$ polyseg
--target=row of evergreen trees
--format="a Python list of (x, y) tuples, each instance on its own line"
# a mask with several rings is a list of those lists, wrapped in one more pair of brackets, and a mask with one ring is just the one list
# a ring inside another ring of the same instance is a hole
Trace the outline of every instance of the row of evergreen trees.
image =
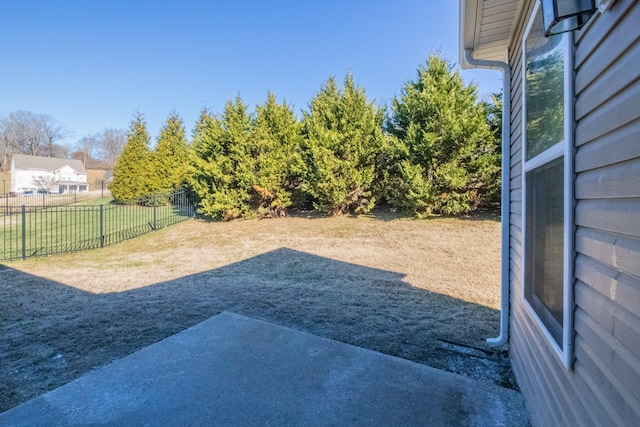
[(176, 113), (172, 113), (161, 130), (154, 151), (149, 148), (150, 140), (143, 117), (136, 115), (129, 131), (127, 144), (115, 169), (111, 190), (115, 198), (122, 201), (187, 185), (199, 195), (199, 212), (214, 219), (283, 216), (289, 207), (311, 207), (329, 214), (366, 213), (380, 203), (420, 216), (435, 214), (457, 215), (471, 211), (496, 199), (499, 188), (499, 99), (493, 104), (478, 103), (476, 86), (464, 84), (458, 71), (447, 61), (432, 54), (419, 68), (416, 80), (407, 82), (393, 102), (389, 113), (368, 100), (364, 89), (356, 84), (351, 74), (347, 74), (342, 87), (331, 77), (319, 88), (300, 121), (289, 104), (278, 103), (273, 93), (251, 114), (240, 98), (227, 102), (223, 114), (217, 115), (204, 109), (195, 127), (192, 140), (188, 145), (182, 120)]
[(166, 121), (159, 134), (154, 150), (149, 149), (151, 139), (148, 133), (145, 119), (141, 113), (136, 114), (127, 134), (127, 142), (120, 156), (114, 169), (114, 176), (110, 187), (113, 197), (117, 200), (123, 202), (133, 201), (155, 193), (166, 193), (181, 187), (186, 183), (190, 150), (187, 143), (185, 128), (181, 118), (176, 112), (172, 112)]

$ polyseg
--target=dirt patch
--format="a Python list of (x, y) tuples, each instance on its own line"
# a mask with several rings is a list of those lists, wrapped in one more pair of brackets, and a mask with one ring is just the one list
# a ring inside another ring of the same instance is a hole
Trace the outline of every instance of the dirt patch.
[(500, 226), (494, 217), (459, 219), (413, 220), (382, 213), (365, 217), (328, 218), (300, 215), (283, 219), (224, 223), (190, 221), (105, 249), (9, 264), (0, 276), (0, 412), (193, 325), (224, 310), (234, 312), (437, 367), (504, 386), (516, 387), (507, 358), (486, 346), (484, 339), (498, 334)]

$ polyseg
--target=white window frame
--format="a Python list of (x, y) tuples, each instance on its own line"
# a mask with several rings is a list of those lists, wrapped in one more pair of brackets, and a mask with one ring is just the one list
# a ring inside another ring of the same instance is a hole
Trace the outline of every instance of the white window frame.
[(599, 0), (597, 3), (598, 9), (601, 12), (599, 13), (603, 13), (610, 9), (615, 0)]
[[(522, 38), (522, 126), (522, 224), (523, 235), (522, 266), (522, 301), (528, 313), (544, 335), (567, 370), (571, 371), (573, 367), (573, 322), (574, 300), (573, 292), (574, 278), (574, 160), (574, 142), (573, 138), (574, 126), (573, 60), (573, 34), (569, 32), (563, 35), (564, 61), (564, 139), (528, 161), (526, 157), (526, 108), (526, 41), (540, 7), (540, 2), (536, 2)], [(527, 224), (527, 181), (526, 176), (528, 172), (561, 156), (564, 156), (564, 245), (563, 304), (562, 349), (556, 342), (536, 312), (526, 299), (525, 288)]]

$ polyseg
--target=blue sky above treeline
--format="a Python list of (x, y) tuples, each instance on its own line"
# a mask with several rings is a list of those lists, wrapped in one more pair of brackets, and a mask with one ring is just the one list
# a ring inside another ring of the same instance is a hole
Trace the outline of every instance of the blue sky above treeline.
[[(150, 134), (155, 136), (172, 109), (179, 112), (190, 132), (203, 107), (221, 113), (227, 100), (240, 96), (251, 109), (265, 101), (268, 89), (274, 92), (279, 101), (286, 100), (299, 113), (331, 74), (341, 81), (347, 72), (353, 73), (356, 83), (365, 88), (369, 99), (380, 105), (389, 104), (406, 81), (415, 78), (417, 67), (434, 51), (444, 58), (458, 63), (458, 1), (435, 2), (420, 0), (382, 1), (292, 1), (288, 0), (258, 1), (99, 0), (95, 1), (74, 0), (61, 2), (23, 0), (4, 2), (0, 20), (0, 116), (19, 109), (51, 115), (74, 133), (64, 142), (72, 144), (83, 136), (110, 127), (127, 129), (136, 110), (145, 114)], [(465, 81), (478, 83), (481, 99), (500, 90), (501, 82), (498, 72), (474, 70), (462, 72)]]

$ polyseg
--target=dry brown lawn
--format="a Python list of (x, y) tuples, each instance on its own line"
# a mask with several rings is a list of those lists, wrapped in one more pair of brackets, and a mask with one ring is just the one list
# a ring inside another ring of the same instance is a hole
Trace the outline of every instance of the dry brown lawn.
[(0, 275), (0, 412), (182, 330), (223, 311), (230, 311), (507, 386), (515, 387), (509, 365), (502, 352), (489, 352), (483, 339), (498, 335), (500, 225), (495, 216), (487, 215), (461, 219), (412, 220), (386, 212), (364, 217), (323, 217), (301, 214), (283, 219), (239, 221), (222, 223), (193, 220), (101, 250), (12, 263)]
[(101, 181), (105, 180), (106, 172), (105, 170), (91, 169), (87, 169), (87, 182), (91, 184), (101, 182)]
[(1, 194), (9, 193), (11, 190), (11, 174), (10, 172), (0, 171), (0, 189), (3, 193)]

